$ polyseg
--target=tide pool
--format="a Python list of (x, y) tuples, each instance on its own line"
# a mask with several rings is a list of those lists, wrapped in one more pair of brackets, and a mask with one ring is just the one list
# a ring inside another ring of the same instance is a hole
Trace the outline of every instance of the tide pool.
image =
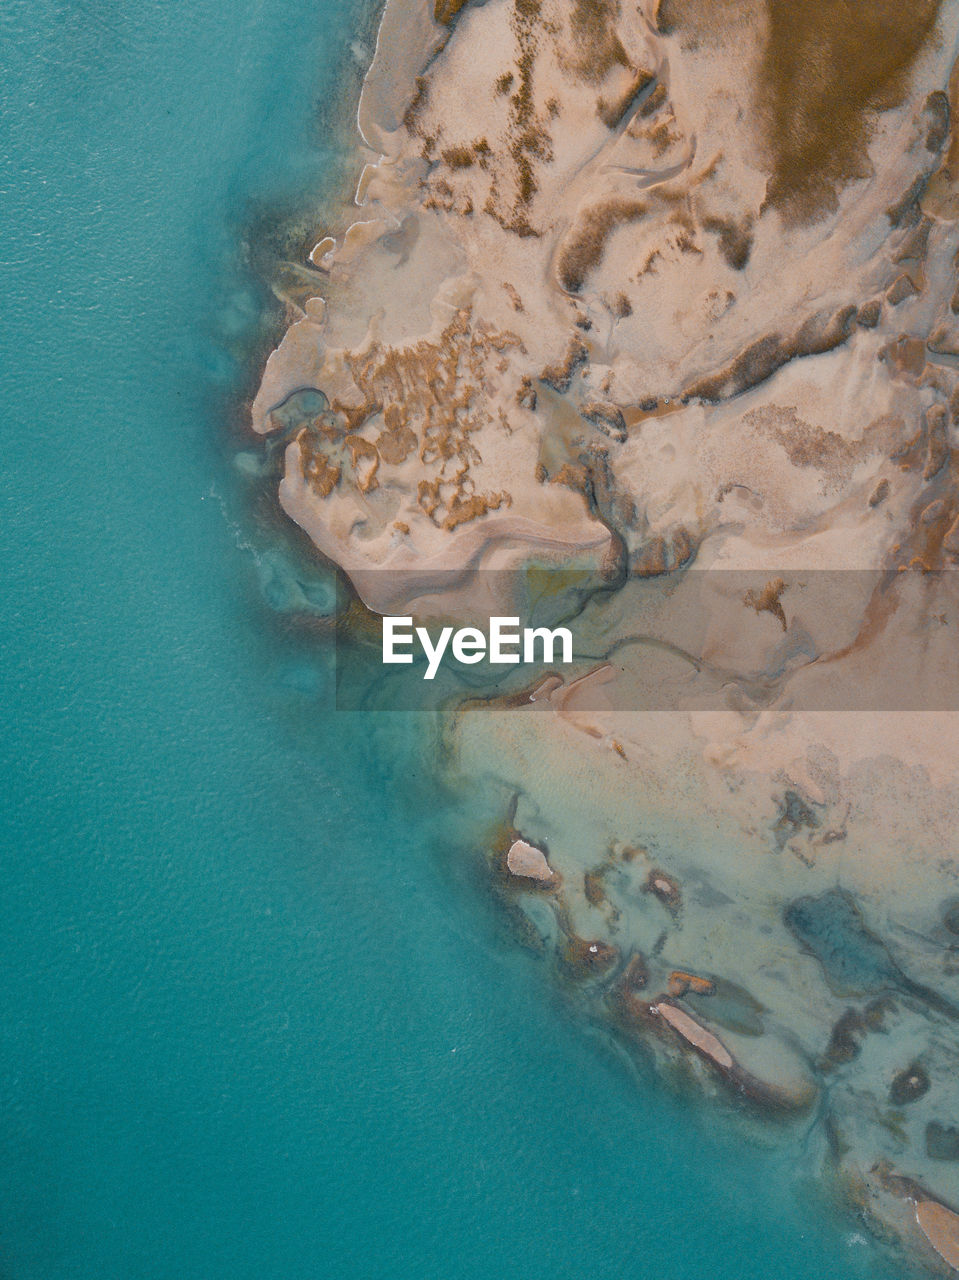
[(322, 574), (297, 561), (298, 543), (252, 501), (230, 430), (255, 373), (242, 359), (264, 327), (265, 289), (247, 265), (270, 226), (353, 165), (323, 129), (332, 96), (354, 87), (373, 32), (369, 5), (315, 1), (10, 0), (0, 13), (4, 47), (0, 181), (4, 461), (0, 494), (3, 919), (0, 934), (0, 1275), (6, 1280), (205, 1280), (513, 1276), (528, 1279), (894, 1277), (852, 1216), (835, 1215), (794, 1172), (805, 1160), (802, 1135), (763, 1148), (629, 1067), (504, 932), (479, 875), (477, 845), (498, 799), (477, 793), (470, 806), (437, 788), (430, 720), (333, 712), (328, 639), (309, 614), (323, 604)]

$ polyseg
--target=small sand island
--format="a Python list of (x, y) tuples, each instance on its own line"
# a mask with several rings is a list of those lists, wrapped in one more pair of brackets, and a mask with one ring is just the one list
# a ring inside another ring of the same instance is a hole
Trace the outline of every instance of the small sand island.
[(575, 613), (577, 662), (515, 697), (467, 701), (447, 708), (453, 772), (500, 788), (504, 821), (476, 838), (488, 856), (491, 884), (565, 982), (577, 985), (620, 1040), (674, 1076), (755, 1112), (765, 1127), (806, 1125), (811, 1162), (882, 1235), (931, 1268), (959, 1267), (959, 615), (955, 571), (959, 564), (959, 92), (957, 4), (825, 0), (388, 0), (358, 108), (359, 180), (350, 212), (334, 208), (284, 287), (291, 325), (267, 363), (252, 411), (254, 429), (282, 448), (281, 505), (375, 614), (470, 619), (487, 570), (555, 575), (554, 622)]

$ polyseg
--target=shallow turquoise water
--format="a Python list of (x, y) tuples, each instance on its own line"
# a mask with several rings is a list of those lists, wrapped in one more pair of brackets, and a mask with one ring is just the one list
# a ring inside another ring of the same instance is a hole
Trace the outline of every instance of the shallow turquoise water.
[(760, 1151), (647, 1081), (639, 1084), (552, 990), (538, 963), (508, 945), (468, 866), (471, 815), (434, 796), (414, 721), (333, 714), (322, 641), (279, 621), (265, 529), (256, 529), (224, 440), (224, 403), (244, 381), (225, 339), (256, 324), (259, 298), (237, 267), (236, 244), (254, 212), (319, 182), (334, 163), (313, 114), (331, 88), (361, 10), (332, 0), (124, 0), (11, 0), (3, 8), (2, 313), (2, 780), (3, 915), (0, 942), (0, 1275), (4, 1280), (295, 1277), (752, 1278), (889, 1275), (850, 1219), (833, 1218), (793, 1176), (801, 1146)]

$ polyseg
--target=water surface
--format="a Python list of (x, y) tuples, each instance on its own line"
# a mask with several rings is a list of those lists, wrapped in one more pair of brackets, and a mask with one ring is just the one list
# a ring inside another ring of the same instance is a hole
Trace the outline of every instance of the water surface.
[(0, 257), (4, 281), (2, 344), (2, 775), (3, 925), (0, 936), (0, 1274), (7, 1280), (478, 1277), (806, 1278), (889, 1275), (850, 1219), (832, 1216), (793, 1173), (803, 1142), (761, 1150), (625, 1067), (554, 990), (538, 963), (508, 942), (473, 870), (471, 835), (488, 817), (435, 792), (427, 727), (410, 718), (335, 715), (330, 704), (328, 652), (321, 634), (277, 613), (305, 570), (254, 505), (233, 461), (229, 415), (251, 376), (237, 355), (262, 326), (264, 296), (243, 266), (242, 239), (348, 164), (320, 124), (357, 35), (368, 43), (369, 9), (337, 0), (124, 0), (10, 0), (4, 5)]

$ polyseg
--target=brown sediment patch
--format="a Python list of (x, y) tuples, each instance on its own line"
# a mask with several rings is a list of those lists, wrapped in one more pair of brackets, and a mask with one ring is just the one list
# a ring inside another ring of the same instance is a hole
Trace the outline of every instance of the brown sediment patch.
[(359, 491), (366, 494), (378, 486), (376, 475), (380, 462), (379, 453), (373, 444), (360, 436), (351, 434), (346, 437), (344, 442), (350, 452), (351, 465), (354, 473)]
[(880, 299), (873, 299), (859, 307), (856, 317), (856, 321), (862, 328), (873, 329), (878, 325), (881, 316), (882, 304)]
[(752, 220), (749, 215), (738, 221), (708, 215), (703, 221), (703, 228), (708, 232), (714, 233), (718, 236), (719, 250), (727, 265), (736, 270), (743, 270), (748, 263), (753, 243)]
[(470, 0), (435, 0), (434, 7), (434, 17), (436, 21), (444, 25), (449, 25)]
[(565, 355), (562, 360), (543, 369), (539, 379), (561, 394), (568, 390), (574, 376), (588, 360), (588, 349), (582, 339), (574, 335), (570, 340)]
[(574, 461), (568, 461), (551, 477), (542, 463), (536, 471), (540, 482), (561, 484), (581, 494), (591, 516), (605, 527), (609, 534), (610, 540), (599, 570), (600, 581), (609, 582), (622, 579), (626, 572), (628, 557), (625, 540), (618, 527), (624, 523), (623, 507), (612, 476), (606, 445), (582, 447)]
[(890, 491), (890, 484), (888, 478), (881, 478), (869, 498), (868, 503), (870, 507), (876, 507), (886, 500)]
[(619, 960), (619, 952), (616, 947), (599, 939), (585, 939), (573, 933), (568, 933), (560, 949), (559, 961), (562, 971), (569, 977), (577, 979), (598, 978), (607, 975)]
[(685, 971), (675, 970), (670, 973), (668, 979), (668, 994), (674, 998), (680, 998), (691, 992), (696, 995), (707, 996), (712, 996), (716, 991), (715, 983), (710, 979)]
[(915, 470), (922, 465), (927, 449), (927, 443), (926, 420), (924, 418), (921, 425), (912, 436), (891, 453), (891, 460), (897, 463), (900, 469), (904, 471)]
[(891, 997), (880, 997), (866, 1005), (863, 1009), (847, 1008), (833, 1026), (825, 1053), (818, 1063), (819, 1070), (824, 1072), (855, 1059), (860, 1054), (862, 1041), (869, 1033), (883, 1030), (886, 1015), (895, 1005)]
[[(418, 483), (418, 500), (425, 513), (439, 526), (450, 530), (513, 501), (507, 491), (478, 493), (469, 469), (481, 459), (471, 437), (491, 420), (485, 396), (491, 382), (510, 375), (509, 365), (503, 370), (503, 358), (511, 348), (523, 349), (518, 335), (474, 324), (469, 309), (459, 310), (438, 336), (394, 347), (375, 341), (343, 355), (352, 379), (353, 394), (344, 393), (330, 407), (347, 425), (346, 443), (357, 489), (365, 493), (378, 485), (380, 464), (399, 465), (416, 449), (425, 473)], [(317, 485), (330, 486), (333, 476), (316, 461)], [(324, 438), (342, 435), (335, 423), (317, 430)], [(311, 466), (318, 451), (309, 443)], [(382, 420), (382, 428), (372, 440), (372, 431)]]
[(938, 92), (929, 95), (927, 102), (930, 118), (930, 132), (927, 136), (927, 147), (937, 138), (935, 116), (944, 116), (949, 144), (923, 195), (923, 210), (942, 217), (954, 217), (956, 212), (956, 183), (959, 178), (959, 130), (948, 128), (950, 121), (959, 120), (959, 59), (953, 64), (946, 94)]
[(695, 47), (703, 37), (714, 42), (721, 38), (733, 19), (747, 18), (756, 21), (758, 6), (750, 0), (658, 0), (655, 10), (654, 21), (658, 30), (664, 34), (681, 34), (686, 47)]
[[(415, 76), (414, 81), (414, 93), (404, 113), (403, 120), (404, 126), (412, 133), (418, 132), (418, 121), (428, 102), (428, 82), (424, 76)], [(425, 151), (431, 150), (432, 143), (424, 139)]]
[(502, 287), (509, 297), (514, 310), (521, 314), (524, 310), (524, 306), (520, 295), (517, 289), (510, 282), (504, 281)]
[[(910, 512), (911, 526), (901, 542), (892, 548), (896, 569), (900, 572), (915, 570), (926, 572), (946, 568), (957, 550), (956, 527), (959, 520), (959, 486), (951, 460), (952, 450), (942, 444), (949, 457), (939, 462), (936, 451), (939, 447), (934, 439), (929, 438), (928, 426), (925, 422), (909, 453), (920, 451), (925, 455), (924, 476), (928, 475), (932, 482), (921, 491)], [(899, 462), (905, 468), (916, 465), (915, 460), (905, 459)]]
[(521, 383), (515, 394), (516, 403), (521, 407), (526, 409), (532, 412), (536, 410), (538, 401), (536, 389), (533, 385), (531, 378), (527, 376), (523, 376)]
[(600, 402), (591, 402), (584, 405), (580, 411), (582, 416), (599, 428), (606, 435), (620, 444), (626, 440), (626, 427), (624, 417), (621, 409), (614, 405)]
[[(536, 175), (536, 164), (552, 159), (552, 140), (548, 128), (549, 110), (544, 117), (535, 111), (534, 77), (539, 48), (539, 29), (542, 21), (540, 0), (513, 0), (511, 25), (519, 49), (515, 64), (516, 88), (509, 96), (509, 119), (505, 151), (513, 161), (513, 173), (507, 176), (506, 191), (494, 181), (483, 209), (504, 228), (522, 237), (542, 234), (530, 223), (529, 210), (539, 185)], [(502, 75), (498, 84), (504, 83)]]
[(615, 24), (620, 12), (620, 0), (573, 0), (570, 15), (570, 28), (576, 52), (571, 64), (572, 71), (588, 83), (599, 84), (618, 66), (629, 70), (633, 68), (616, 31)]
[(636, 1035), (641, 1032), (651, 1020), (648, 1001), (641, 994), (647, 985), (649, 974), (645, 958), (639, 951), (632, 951), (622, 971), (605, 994), (605, 1003), (614, 1024), (633, 1038), (640, 1038)]
[(786, 585), (783, 579), (778, 578), (769, 582), (757, 593), (751, 589), (747, 591), (744, 597), (744, 604), (748, 607), (752, 607), (756, 613), (767, 612), (776, 618), (780, 623), (784, 632), (788, 629), (786, 617), (780, 601), (782, 595), (786, 589)]
[(886, 210), (887, 217), (892, 227), (896, 228), (911, 226), (919, 222), (922, 213), (921, 202), (928, 180), (925, 175), (920, 175), (911, 184), (898, 200)]
[(661, 870), (653, 868), (649, 873), (643, 887), (643, 892), (656, 896), (674, 915), (682, 908), (682, 896), (680, 887), (677, 881)]
[(653, 148), (654, 157), (659, 158), (664, 155), (670, 146), (681, 141), (684, 135), (680, 132), (671, 129), (668, 122), (664, 120), (657, 124), (648, 135)]
[(888, 365), (893, 377), (898, 377), (917, 386), (926, 368), (926, 351), (923, 339), (902, 334), (898, 338), (884, 345), (878, 355), (878, 359)]
[(695, 545), (687, 529), (680, 524), (670, 535), (656, 535), (648, 539), (635, 551), (630, 559), (629, 572), (634, 577), (646, 578), (661, 576), (678, 568), (689, 562), (695, 552)]
[(400, 465), (416, 448), (418, 443), (417, 434), (403, 422), (402, 417), (395, 405), (389, 405), (384, 412), (385, 429), (376, 438), (375, 445), (382, 461), (389, 465)]
[(891, 1195), (906, 1201), (912, 1201), (916, 1204), (932, 1202), (953, 1213), (952, 1208), (918, 1179), (897, 1173), (887, 1158), (879, 1158), (870, 1170), (878, 1185)]
[(620, 124), (639, 96), (646, 91), (655, 78), (651, 73), (640, 69), (633, 77), (631, 81), (621, 93), (611, 99), (602, 96), (597, 99), (596, 112), (608, 129), (614, 129)]
[(476, 162), (476, 157), (472, 148), (465, 146), (451, 146), (441, 151), (441, 159), (453, 169), (463, 169), (471, 167)]
[(795, 407), (771, 404), (749, 411), (743, 418), (744, 424), (759, 431), (773, 439), (784, 449), (792, 466), (819, 468), (824, 474), (824, 480), (839, 485), (847, 483), (858, 464), (871, 454), (888, 452), (897, 439), (898, 420), (881, 417), (870, 423), (864, 430), (860, 440), (849, 440), (838, 433), (812, 424), (799, 417)]
[(361, 642), (380, 644), (382, 637), (382, 616), (369, 610), (356, 594), (346, 575), (339, 574), (341, 581), (348, 592), (346, 607), (338, 610), (336, 617), (336, 629), (342, 635)]
[(613, 1024), (631, 1040), (642, 1042), (644, 1034), (652, 1020), (649, 1003), (642, 994), (649, 980), (649, 973), (645, 958), (640, 952), (634, 951), (630, 955), (621, 973), (611, 985), (605, 994), (605, 1003)]
[[(515, 43), (515, 63), (494, 79), (493, 91), (508, 100), (508, 124), (494, 155), (488, 140), (448, 136), (449, 121), (430, 111), (429, 94), (430, 71), (416, 81), (416, 96), (404, 119), (408, 130), (422, 140), (421, 156), (433, 166), (439, 158), (446, 167), (427, 176), (424, 185), (424, 207), (467, 216), (481, 209), (504, 229), (522, 237), (538, 237), (542, 232), (530, 222), (531, 205), (539, 187), (538, 167), (552, 160), (552, 139), (548, 127), (553, 114), (548, 102), (544, 110), (537, 110), (535, 86), (543, 23), (540, 0), (511, 0), (510, 24)], [(489, 175), (488, 186), (482, 191), (476, 181), (463, 182), (461, 171), (484, 169)], [(463, 3), (447, 6), (439, 20), (451, 21)]]
[(923, 216), (911, 229), (907, 231), (891, 259), (894, 264), (899, 264), (906, 261), (914, 260), (921, 261), (927, 256), (929, 235), (933, 224), (929, 217)]
[(600, 906), (607, 902), (608, 898), (603, 879), (603, 868), (584, 873), (584, 892), (587, 902), (593, 906)]
[(667, 100), (668, 95), (664, 84), (660, 83), (654, 88), (646, 99), (639, 108), (639, 115), (644, 119), (654, 114)]
[(864, 1019), (859, 1010), (850, 1007), (842, 1014), (833, 1027), (823, 1060), (818, 1063), (821, 1071), (851, 1061), (858, 1056), (861, 1050), (861, 1039), (866, 1030)]
[[(934, 90), (927, 95), (923, 109), (927, 119), (927, 129), (925, 143), (927, 151), (935, 153), (940, 151), (949, 137), (950, 130), (951, 110), (950, 95), (942, 90)], [(953, 138), (945, 163), (954, 163), (957, 143)], [(950, 78), (950, 91), (953, 85)]]
[(724, 368), (699, 379), (686, 388), (681, 397), (684, 402), (694, 399), (715, 402), (733, 397), (763, 382), (792, 360), (830, 351), (846, 342), (850, 336), (857, 313), (856, 306), (847, 306), (834, 313), (818, 313), (804, 322), (794, 334), (787, 338), (777, 333), (766, 335), (748, 346)]
[(439, 481), (420, 481), (418, 487), (418, 498), (420, 506), (431, 519), (446, 531), (452, 531), (460, 525), (479, 518), (504, 505), (511, 506), (511, 495), (505, 491), (485, 494), (467, 493), (459, 476), (454, 479), (455, 488), (451, 497), (445, 500), (445, 514), (440, 518), (437, 513), (443, 511), (444, 501), (442, 490), (446, 487)]
[(927, 481), (933, 478), (941, 469), (950, 457), (950, 450), (948, 440), (948, 415), (945, 406), (933, 405), (926, 411), (927, 455), (922, 479)]
[(765, 200), (790, 221), (811, 221), (838, 207), (838, 192), (847, 182), (871, 174), (867, 147), (876, 114), (900, 105), (908, 92), (910, 73), (918, 55), (935, 30), (940, 0), (918, 0), (906, 6), (899, 0), (862, 0), (854, 6), (839, 0), (768, 0), (768, 35), (759, 72), (758, 96), (771, 172)]
[(890, 306), (895, 307), (910, 297), (916, 296), (920, 292), (919, 287), (908, 272), (903, 272), (892, 283), (886, 293), (885, 297)]
[(322, 498), (328, 497), (339, 482), (341, 475), (341, 467), (331, 460), (314, 433), (305, 428), (296, 437), (300, 452), (300, 466), (303, 479), (309, 483), (314, 491)]
[(931, 332), (927, 340), (927, 346), (930, 352), (936, 355), (942, 355), (952, 357), (959, 357), (959, 335), (954, 325), (937, 325), (935, 329)]
[(628, 427), (635, 427), (650, 419), (661, 419), (677, 413), (681, 413), (685, 407), (680, 397), (666, 397), (650, 396), (644, 398), (636, 404), (623, 406), (624, 419)]
[(589, 208), (575, 222), (559, 252), (557, 263), (557, 272), (560, 283), (567, 292), (576, 293), (581, 291), (588, 276), (602, 261), (608, 240), (616, 229), (637, 222), (647, 214), (648, 204), (634, 198), (616, 197)]
[(943, 538), (942, 549), (953, 559), (959, 558), (959, 516), (958, 514), (947, 530)]

